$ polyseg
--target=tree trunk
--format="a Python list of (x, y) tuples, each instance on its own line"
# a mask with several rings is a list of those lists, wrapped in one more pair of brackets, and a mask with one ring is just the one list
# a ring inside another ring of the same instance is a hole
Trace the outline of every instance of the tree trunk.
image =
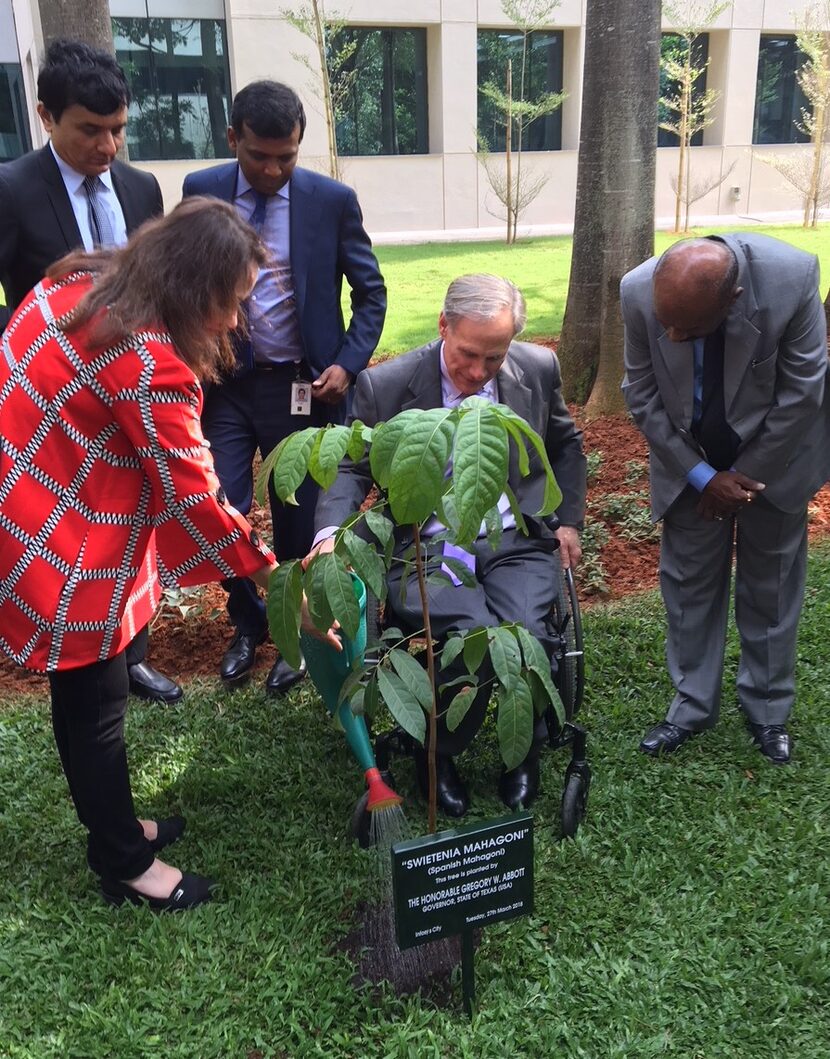
[(573, 252), (565, 317), (559, 350), (566, 398), (582, 402), (587, 400), (586, 412), (591, 418), (622, 410), (623, 339), (618, 286), (623, 274), (653, 254), (655, 181), (660, 39), (660, 0), (588, 0), (585, 33), (586, 45)]
[(59, 2), (55, 0), (39, 0), (39, 5), (44, 41), (47, 48), (55, 39), (68, 38), (80, 41), (114, 54), (112, 27), (108, 0), (75, 0)]

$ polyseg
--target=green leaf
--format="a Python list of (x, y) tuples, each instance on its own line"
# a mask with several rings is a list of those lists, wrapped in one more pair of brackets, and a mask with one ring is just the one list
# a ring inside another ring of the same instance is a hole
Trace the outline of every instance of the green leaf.
[(451, 489), (444, 493), (436, 509), (436, 513), (440, 521), (451, 531), (451, 535), (454, 540), (457, 535), (460, 523), (453, 490)]
[(525, 478), (529, 473), (529, 459), (523, 433), (513, 421), (508, 417), (502, 416), (502, 421), (514, 441), (517, 454), (518, 466), (520, 475)]
[(475, 588), (477, 584), (476, 576), (462, 560), (454, 557), (444, 556), (442, 562), (456, 577), (464, 587)]
[(337, 705), (338, 707), (345, 701), (350, 699), (360, 685), (364, 674), (362, 667), (358, 666), (358, 668), (347, 674), (338, 694)]
[(392, 459), (406, 427), (406, 421), (402, 419), (404, 412), (387, 422), (379, 422), (374, 429), (369, 457), (371, 473), (374, 480), (383, 491), (388, 488), (390, 470)]
[(531, 692), (527, 684), (522, 680), (518, 680), (512, 690), (502, 693), (499, 697), (499, 704), (497, 720), (497, 730), (502, 758), (507, 769), (515, 768), (525, 759), (532, 745), (534, 714)]
[(455, 695), (448, 708), (445, 720), (447, 728), (451, 731), (455, 731), (466, 715), (470, 708), (476, 696), (478, 689), (476, 686), (468, 686)]
[(364, 714), (371, 719), (377, 715), (380, 701), (377, 677), (377, 672), (375, 672), (366, 684), (364, 693), (363, 704)]
[(337, 476), (339, 465), (346, 452), (350, 435), (350, 429), (344, 426), (329, 425), (324, 428), (315, 441), (309, 460), (309, 472), (316, 482), (325, 490), (329, 489)]
[(374, 595), (381, 600), (385, 599), (387, 587), (385, 566), (380, 556), (372, 545), (358, 536), (353, 531), (346, 529), (343, 534), (343, 542), (351, 564), (355, 572)]
[(295, 492), (306, 476), (311, 451), (319, 431), (326, 428), (309, 427), (289, 435), (278, 447), (279, 451), (275, 460), (272, 478), (276, 494), (282, 502), (296, 505)]
[(517, 527), (523, 534), (527, 535), (527, 525), (524, 517), (518, 505), (515, 495), (508, 484), (504, 491), (508, 499), (512, 513), (514, 517)]
[(350, 640), (357, 636), (360, 624), (360, 608), (354, 592), (351, 576), (341, 558), (331, 552), (320, 559), (324, 567), (323, 574), (325, 592), (335, 619), (339, 622), (343, 632)]
[(302, 567), (297, 559), (279, 565), (270, 575), (267, 597), (266, 610), (270, 634), (281, 654), (292, 668), (297, 669), (301, 664), (301, 654), (299, 644), (299, 634), (302, 599)]
[(424, 711), (428, 713), (433, 709), (433, 688), (427, 673), (417, 660), (405, 650), (394, 648), (388, 653), (388, 658), (397, 673), (415, 695)]
[(463, 652), (464, 662), (469, 673), (477, 674), (488, 648), (487, 629), (480, 628), (463, 634), (464, 644)]
[(542, 506), (535, 514), (540, 516), (552, 513), (561, 504), (562, 494), (557, 482), (542, 438), (522, 417), (517, 415), (512, 409), (504, 405), (494, 406), (501, 421), (509, 420), (531, 444), (535, 450), (542, 464), (545, 475), (545, 488)]
[(508, 692), (513, 690), (520, 678), (521, 662), (521, 652), (516, 638), (511, 629), (500, 627), (488, 629), (489, 648), (491, 660), (497, 677), (503, 688)]
[[(530, 672), (539, 680), (550, 703), (554, 708), (561, 724), (565, 722), (564, 708), (552, 677), (549, 657), (540, 642), (524, 627), (519, 625), (517, 629), (525, 665)], [(536, 709), (540, 714), (544, 709)]]
[(310, 563), (305, 572), (303, 580), (310, 615), (315, 626), (322, 631), (328, 630), (333, 623), (334, 615), (326, 591), (324, 574), (325, 570), (325, 555), (317, 555)]
[(278, 444), (263, 460), (256, 478), (255, 485), (255, 496), (257, 501), (260, 506), (266, 506), (268, 501), (268, 486), (273, 470), (274, 465), (287, 439), (283, 438)]
[(503, 522), (502, 515), (497, 505), (485, 513), (484, 520), (488, 543), (493, 551), (497, 550), (501, 542), (503, 534)]
[(426, 716), (417, 698), (398, 675), (383, 668), (378, 668), (377, 675), (379, 691), (387, 707), (399, 725), (420, 743), (424, 743), (426, 728)]
[(434, 513), (439, 504), (446, 485), (445, 479), (453, 433), (450, 409), (435, 408), (427, 410), (411, 409), (396, 415), (389, 425), (405, 419), (404, 430), (392, 457), (387, 489), (391, 514), (399, 525), (423, 522)]
[(440, 667), (443, 671), (448, 668), (456, 658), (460, 655), (464, 648), (464, 639), (461, 635), (454, 634), (447, 638), (440, 653)]
[(384, 546), (391, 540), (394, 530), (394, 523), (379, 511), (369, 507), (364, 513), (366, 524), (368, 528), (381, 544)]
[(350, 459), (355, 463), (359, 462), (365, 454), (366, 444), (371, 438), (372, 433), (371, 428), (366, 427), (361, 421), (356, 419), (352, 422), (346, 451)]
[(508, 443), (506, 430), (491, 403), (478, 398), (474, 405), (469, 397), (461, 406), (462, 413), (457, 429), (453, 451), (452, 483), (455, 502), (459, 517), (458, 543), (464, 546), (476, 538), (485, 515), (497, 502), (504, 490), (508, 471)]

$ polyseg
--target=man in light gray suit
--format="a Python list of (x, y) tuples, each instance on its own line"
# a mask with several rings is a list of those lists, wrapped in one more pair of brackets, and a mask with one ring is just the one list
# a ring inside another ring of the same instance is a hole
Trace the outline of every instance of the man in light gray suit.
[(695, 734), (716, 724), (719, 712), (733, 552), (736, 556), (735, 609), (742, 650), (737, 681), (739, 704), (756, 745), (775, 764), (790, 760), (790, 740), (786, 726), (794, 699), (796, 640), (805, 582), (807, 504), (828, 476), (828, 441), (825, 381), (828, 366), (825, 317), (818, 289), (817, 258), (763, 235), (739, 233), (681, 242), (624, 276), (621, 286), (626, 368), (623, 388), (630, 412), (650, 445), (652, 517), (663, 520), (660, 574), (668, 621), (667, 661), (676, 693), (665, 720), (647, 733), (639, 748), (647, 754), (671, 753)]
[[(432, 631), (439, 640), (454, 631), (519, 620), (552, 651), (551, 632), (546, 626), (560, 574), (558, 565), (575, 566), (581, 555), (579, 536), (585, 508), (586, 466), (580, 435), (561, 397), (559, 364), (554, 353), (547, 348), (514, 341), (526, 320), (525, 300), (511, 282), (491, 275), (462, 276), (450, 285), (439, 320), (439, 339), (358, 374), (351, 416), (371, 426), (409, 408), (453, 407), (473, 394), (508, 405), (542, 436), (564, 498), (555, 519), (545, 521), (532, 515), (541, 508), (545, 477), (537, 456), (531, 457), (529, 476), (520, 477), (515, 451), (511, 451), (509, 483), (530, 530), (528, 538), (517, 530), (505, 497), (500, 505), (505, 529), (500, 545), (494, 553), (483, 536), (472, 546), (467, 562), (475, 567), (477, 586), (429, 584)], [(451, 731), (439, 720), (438, 755), (438, 800), (445, 813), (458, 817), (466, 812), (469, 798), (452, 759), (471, 742), (486, 713), (490, 688), (484, 687), (459, 727)], [(315, 548), (332, 550), (334, 529), (361, 506), (372, 484), (366, 460), (356, 464), (345, 460), (331, 489), (321, 494), (315, 513)], [(541, 724), (528, 759), (515, 769), (502, 773), (499, 788), (502, 799), (511, 809), (530, 805), (538, 792), (538, 749), (545, 730)], [(388, 605), (403, 628), (418, 629), (423, 625), (417, 586), (411, 578), (404, 599), (400, 591), (401, 564), (394, 564), (389, 579)], [(405, 526), (396, 533), (396, 554), (401, 555), (413, 541)], [(424, 791), (427, 784), (425, 754), (415, 755), (419, 784)], [(427, 535), (443, 528), (435, 522), (424, 527)]]

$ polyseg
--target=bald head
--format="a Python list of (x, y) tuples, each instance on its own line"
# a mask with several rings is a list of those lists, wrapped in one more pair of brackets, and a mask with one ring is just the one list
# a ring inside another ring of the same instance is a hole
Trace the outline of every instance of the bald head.
[(678, 342), (706, 336), (716, 330), (726, 317), (733, 302), (741, 294), (741, 288), (737, 287), (738, 265), (734, 254), (726, 244), (718, 240), (692, 239), (673, 244), (659, 259), (653, 275), (653, 297), (655, 316), (665, 328), (670, 341)]

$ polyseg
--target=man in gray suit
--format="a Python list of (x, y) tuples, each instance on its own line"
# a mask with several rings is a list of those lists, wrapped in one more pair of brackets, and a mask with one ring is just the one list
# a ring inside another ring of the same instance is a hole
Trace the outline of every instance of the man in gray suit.
[(623, 387), (628, 407), (650, 446), (652, 515), (663, 520), (660, 575), (668, 622), (667, 661), (676, 693), (665, 720), (649, 731), (639, 746), (647, 754), (669, 753), (718, 721), (733, 552), (736, 556), (735, 607), (741, 646), (737, 685), (739, 703), (754, 741), (766, 758), (780, 765), (790, 760), (790, 741), (786, 726), (794, 699), (796, 640), (806, 572), (806, 510), (809, 501), (828, 476), (828, 441), (824, 386), (828, 365), (825, 317), (818, 291), (817, 258), (766, 236), (740, 233), (681, 242), (625, 275), (621, 285), (626, 370)]
[[(542, 436), (564, 497), (556, 518), (546, 521), (532, 516), (542, 505), (544, 474), (538, 459), (531, 458), (530, 475), (521, 479), (513, 452), (508, 480), (529, 527), (529, 538), (517, 531), (505, 496), (501, 505), (505, 530), (495, 553), (482, 535), (465, 558), (475, 569), (477, 586), (429, 584), (432, 631), (439, 640), (454, 631), (520, 620), (551, 651), (551, 634), (546, 625), (558, 582), (560, 565), (575, 566), (581, 555), (579, 533), (584, 515), (587, 470), (580, 435), (561, 397), (559, 364), (553, 351), (513, 340), (525, 325), (526, 313), (523, 297), (511, 282), (491, 275), (462, 276), (450, 285), (439, 320), (439, 339), (358, 374), (351, 417), (372, 426), (408, 408), (453, 407), (473, 394), (508, 405)], [(439, 719), (438, 754), (438, 800), (447, 815), (462, 816), (468, 808), (468, 795), (452, 759), (471, 742), (488, 708), (489, 688), (484, 687), (459, 727), (451, 732)], [(367, 464), (345, 460), (331, 489), (321, 495), (315, 512), (316, 548), (332, 550), (334, 529), (361, 506), (372, 484)], [(538, 792), (538, 750), (545, 728), (539, 725), (530, 755), (518, 768), (502, 773), (499, 788), (503, 800), (511, 809), (530, 805)], [(402, 600), (400, 588), (401, 564), (395, 564), (389, 578), (388, 605), (403, 628), (422, 627), (419, 591), (411, 578)], [(425, 754), (415, 755), (419, 784), (425, 792), (427, 783)], [(401, 554), (412, 542), (405, 529), (397, 531), (396, 554)], [(443, 528), (434, 519), (424, 528), (427, 536)], [(442, 546), (436, 543), (427, 550), (436, 555)]]

